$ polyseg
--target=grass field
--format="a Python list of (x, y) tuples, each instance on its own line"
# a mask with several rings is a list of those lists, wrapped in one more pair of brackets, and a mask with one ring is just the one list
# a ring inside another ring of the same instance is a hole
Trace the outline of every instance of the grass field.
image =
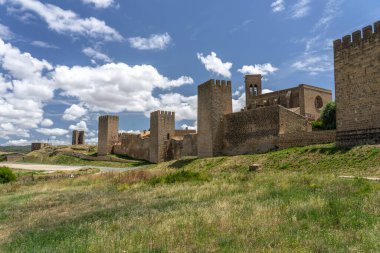
[[(31, 182), (19, 182), (0, 186), (0, 252), (380, 252), (380, 182), (357, 179), (341, 179), (341, 175), (380, 177), (380, 146), (364, 146), (351, 149), (339, 149), (330, 144), (301, 148), (295, 148), (264, 154), (204, 159), (189, 158), (152, 166), (148, 169), (123, 173), (87, 174), (72, 179), (38, 180)], [(263, 172), (248, 172), (248, 165), (259, 162), (263, 167)]]

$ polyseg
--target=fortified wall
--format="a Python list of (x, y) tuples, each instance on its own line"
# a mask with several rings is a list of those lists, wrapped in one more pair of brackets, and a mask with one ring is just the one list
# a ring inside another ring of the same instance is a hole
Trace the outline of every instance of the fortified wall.
[(175, 112), (156, 111), (151, 113), (150, 124), (150, 131), (145, 131), (139, 134), (127, 133), (118, 133), (119, 129), (119, 118), (116, 116), (103, 116), (99, 117), (99, 130), (98, 155), (114, 154), (125, 155), (135, 159), (145, 160), (150, 162), (157, 163), (180, 158), (189, 155), (196, 155), (197, 151), (197, 142), (195, 130), (175, 130)]
[[(249, 154), (278, 149), (282, 146), (298, 146), (330, 142), (335, 142), (335, 136), (321, 132), (317, 135), (309, 134), (308, 142), (293, 142), (285, 137), (294, 134), (313, 133), (309, 120), (318, 117), (323, 106), (332, 100), (332, 92), (321, 88), (308, 85), (302, 85), (289, 89), (266, 94), (262, 94), (261, 75), (250, 75), (245, 77), (246, 87), (246, 107), (242, 112), (232, 113), (231, 83), (226, 81), (219, 81), (211, 80), (198, 86), (198, 157), (211, 157), (221, 155), (232, 155)], [(320, 140), (312, 136), (320, 136)]]
[(337, 145), (347, 145), (370, 144), (380, 143), (380, 20), (373, 25), (368, 26), (342, 38), (334, 41), (334, 61), (337, 123)]

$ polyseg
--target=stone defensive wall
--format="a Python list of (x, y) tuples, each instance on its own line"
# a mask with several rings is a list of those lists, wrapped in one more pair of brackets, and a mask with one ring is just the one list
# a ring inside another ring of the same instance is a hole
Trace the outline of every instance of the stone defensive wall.
[(116, 154), (122, 155), (126, 155), (132, 158), (136, 159), (149, 161), (150, 138), (141, 138), (141, 134), (130, 134), (122, 133), (124, 134), (119, 134), (119, 140), (120, 142), (116, 145), (113, 146), (113, 153)]
[(336, 94), (337, 120), (337, 145), (350, 145), (371, 144), (380, 143), (380, 43), (380, 20), (373, 25), (366, 26), (362, 29), (334, 41), (335, 90)]
[(224, 144), (222, 153), (226, 155), (235, 155), (259, 153), (277, 149), (278, 145), (278, 137), (280, 133), (292, 133), (309, 131), (311, 128), (306, 118), (278, 105), (274, 105), (241, 112), (228, 114), (224, 116), (223, 124), (224, 132)]
[(280, 134), (279, 137), (278, 142), (278, 146), (281, 150), (282, 149), (293, 147), (299, 147), (317, 144), (323, 144), (334, 143), (336, 140), (336, 131), (334, 130), (325, 130), (327, 131), (322, 131), (302, 132), (294, 133)]

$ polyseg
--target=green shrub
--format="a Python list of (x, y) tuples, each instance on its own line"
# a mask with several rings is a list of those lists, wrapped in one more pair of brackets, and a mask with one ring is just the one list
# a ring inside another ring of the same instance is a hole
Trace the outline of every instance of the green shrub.
[(327, 104), (326, 105), (322, 111), (321, 114), (320, 119), (317, 120), (312, 122), (312, 125), (313, 129), (329, 130), (336, 129), (336, 106), (335, 102), (332, 101)]
[(3, 184), (8, 183), (14, 181), (16, 181), (16, 176), (10, 168), (6, 167), (0, 167), (0, 184)]

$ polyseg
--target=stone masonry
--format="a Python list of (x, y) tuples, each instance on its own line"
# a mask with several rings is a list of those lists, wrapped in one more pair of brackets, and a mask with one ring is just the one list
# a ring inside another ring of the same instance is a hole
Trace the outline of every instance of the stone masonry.
[(117, 143), (118, 139), (118, 133), (119, 117), (117, 116), (113, 116), (107, 115), (105, 116), (101, 116), (99, 117), (98, 138), (98, 155), (101, 156), (111, 154), (113, 147), (114, 144)]
[(347, 145), (370, 144), (380, 143), (380, 20), (373, 25), (368, 26), (349, 35), (344, 36), (343, 39), (334, 40), (334, 61), (337, 116), (337, 145)]
[(222, 126), (223, 116), (226, 114), (232, 113), (232, 102), (231, 81), (209, 80), (209, 81), (198, 86), (198, 157), (211, 157), (220, 155), (223, 147), (223, 124)]
[(169, 157), (167, 157), (167, 151), (170, 143), (170, 139), (175, 135), (175, 112), (160, 111), (156, 111), (151, 113), (150, 118), (151, 116), (150, 125), (150, 162), (157, 163), (169, 160)]
[(84, 131), (74, 130), (73, 129), (72, 136), (72, 145), (81, 145), (85, 144), (84, 137), (85, 139), (85, 133)]

